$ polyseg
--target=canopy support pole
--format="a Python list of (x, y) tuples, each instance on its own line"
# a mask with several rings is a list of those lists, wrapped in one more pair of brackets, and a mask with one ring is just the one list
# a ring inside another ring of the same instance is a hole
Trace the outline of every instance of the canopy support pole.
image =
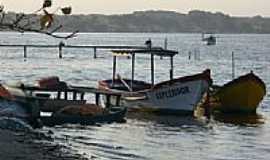
[(236, 78), (235, 77), (235, 63), (234, 56), (234, 52), (232, 52), (232, 79)]
[(133, 52), (132, 57), (132, 73), (131, 86), (132, 91), (133, 89), (134, 75), (135, 73), (135, 55)]
[(113, 80), (112, 84), (113, 86), (116, 78), (116, 56), (113, 56)]
[(155, 54), (151, 53), (151, 81), (153, 87), (154, 85), (154, 55)]

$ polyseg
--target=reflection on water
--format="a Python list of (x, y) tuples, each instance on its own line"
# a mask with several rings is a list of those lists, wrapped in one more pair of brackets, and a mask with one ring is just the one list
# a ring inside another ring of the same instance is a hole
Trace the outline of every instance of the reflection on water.
[(174, 115), (160, 115), (148, 113), (136, 112), (129, 112), (127, 116), (128, 119), (131, 119), (143, 122), (150, 122), (156, 125), (165, 126), (177, 127), (186, 126), (203, 126), (204, 124), (202, 120), (195, 118), (192, 116), (188, 116), (178, 115), (180, 116)]
[(183, 126), (193, 126), (202, 127), (204, 126), (212, 120), (209, 120), (211, 119), (218, 122), (228, 123), (236, 125), (251, 126), (256, 126), (264, 124), (266, 120), (264, 116), (256, 113), (252, 114), (236, 114), (238, 113), (230, 114), (216, 113), (211, 115), (211, 116), (210, 119), (208, 118), (204, 116), (199, 117), (185, 116), (168, 116), (157, 115), (146, 113), (129, 113), (127, 117), (130, 119), (135, 119), (141, 121), (146, 121), (144, 122), (150, 121), (156, 124), (167, 126), (174, 126), (178, 127)]
[[(79, 152), (88, 156), (89, 157), (94, 157), (98, 159), (177, 159), (183, 155), (187, 159), (191, 158), (192, 159), (198, 159), (203, 158), (216, 159), (224, 156), (225, 160), (228, 151), (224, 150), (222, 146), (229, 146), (233, 148), (237, 148), (239, 144), (244, 143), (241, 148), (250, 147), (254, 148), (252, 143), (258, 145), (257, 138), (256, 136), (261, 136), (261, 131), (259, 130), (251, 129), (255, 126), (263, 125), (264, 119), (261, 115), (229, 115), (221, 114), (213, 116), (213, 119), (209, 120), (204, 117), (196, 118), (189, 116), (161, 116), (145, 113), (129, 113), (127, 119), (127, 123), (121, 124), (111, 124), (99, 126), (92, 126), (70, 125), (59, 126), (55, 128), (49, 128), (55, 131), (56, 141), (71, 146)], [(249, 139), (247, 140), (249, 141), (241, 142), (241, 138)], [(218, 155), (208, 155), (213, 151)], [(236, 151), (234, 151), (236, 155), (231, 159), (237, 159)], [(215, 145), (222, 145), (216, 148)], [(242, 128), (246, 126), (251, 128)], [(231, 137), (233, 132), (234, 134), (233, 138)], [(196, 152), (192, 153), (195, 148)]]
[(259, 125), (264, 124), (265, 120), (266, 120), (262, 115), (258, 114), (224, 114), (218, 113), (212, 116), (214, 120), (225, 123), (229, 123), (237, 125), (255, 126)]

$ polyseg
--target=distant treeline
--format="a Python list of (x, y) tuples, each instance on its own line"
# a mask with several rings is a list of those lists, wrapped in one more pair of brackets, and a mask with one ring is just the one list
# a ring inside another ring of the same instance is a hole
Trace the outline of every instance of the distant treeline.
[(71, 32), (75, 30), (79, 30), (81, 32), (162, 32), (171, 33), (175, 32), (198, 33), (202, 32), (223, 33), (270, 33), (270, 18), (265, 18), (260, 16), (250, 17), (235, 17), (218, 12), (214, 13), (195, 10), (190, 12), (187, 14), (183, 14), (171, 11), (137, 11), (131, 14), (111, 15), (92, 14), (88, 15), (80, 15), (60, 16), (56, 16), (56, 21), (61, 22), (64, 26), (61, 31), (67, 32)]

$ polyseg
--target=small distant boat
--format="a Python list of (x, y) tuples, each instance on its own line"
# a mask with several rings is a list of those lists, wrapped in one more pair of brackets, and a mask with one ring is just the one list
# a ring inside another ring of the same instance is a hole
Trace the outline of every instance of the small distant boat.
[(216, 45), (216, 37), (215, 36), (211, 34), (210, 36), (205, 38), (203, 33), (202, 36), (202, 41), (206, 41), (206, 44), (209, 45)]
[(223, 86), (216, 88), (214, 92), (210, 94), (210, 107), (213, 107), (214, 110), (219, 111), (226, 113), (233, 113), (231, 112), (238, 113), (256, 113), (256, 110), (259, 104), (263, 99), (266, 93), (266, 87), (264, 82), (257, 76), (252, 72), (251, 72), (247, 74), (239, 77), (238, 78), (231, 81)]

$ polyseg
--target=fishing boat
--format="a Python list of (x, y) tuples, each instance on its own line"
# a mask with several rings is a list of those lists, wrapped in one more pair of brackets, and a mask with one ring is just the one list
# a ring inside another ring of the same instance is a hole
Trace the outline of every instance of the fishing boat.
[(20, 100), (23, 101), (27, 98), (33, 98), (38, 101), (39, 107), (41, 111), (46, 112), (55, 112), (68, 105), (82, 105), (86, 103), (86, 101), (84, 98), (85, 93), (74, 89), (69, 88), (65, 82), (59, 80), (59, 78), (55, 76), (51, 76), (51, 77), (42, 78), (39, 80), (37, 80), (37, 85), (31, 85), (31, 86), (20, 83), (15, 85), (5, 85), (5, 87), (12, 95), (16, 100)]
[[(149, 48), (149, 49), (129, 50), (113, 50), (113, 74), (112, 79), (102, 80), (98, 82), (98, 88), (103, 90), (122, 94), (121, 99), (121, 105), (125, 106), (129, 108), (129, 110), (137, 110), (149, 112), (156, 112), (164, 114), (192, 114), (197, 104), (201, 99), (204, 93), (206, 93), (211, 82), (210, 70), (206, 70), (202, 73), (196, 74), (189, 76), (173, 78), (173, 71), (174, 68), (173, 63), (173, 57), (178, 53), (177, 51), (167, 50), (159, 48)], [(136, 80), (134, 76), (135, 74), (135, 55), (139, 54), (149, 56), (150, 56), (151, 60), (151, 84), (144, 81)], [(170, 79), (166, 81), (155, 83), (154, 68), (154, 56), (170, 57)], [(122, 56), (125, 55), (132, 57), (131, 60), (132, 66), (131, 71), (132, 75), (131, 79), (126, 79), (116, 74), (116, 64), (117, 56)]]
[(212, 93), (210, 95), (209, 105), (214, 111), (218, 111), (226, 113), (256, 113), (256, 110), (266, 93), (266, 87), (264, 82), (256, 75), (252, 72), (249, 73), (241, 76), (235, 79), (220, 87), (216, 87)]
[[(37, 102), (32, 112), (38, 113), (32, 118), (40, 119), (43, 125), (50, 126), (66, 124), (67, 123), (89, 125), (98, 123), (102, 123), (123, 122), (127, 109), (119, 106), (118, 108), (121, 94), (108, 92), (96, 88), (77, 86), (69, 86), (62, 82), (60, 86), (52, 85), (27, 86), (21, 85), (16, 87), (14, 86), (6, 86), (5, 89), (9, 92), (2, 92), (8, 97), (12, 97), (12, 102), (20, 101), (21, 102), (25, 101), (26, 102), (30, 99), (34, 100)], [(95, 94), (95, 103), (85, 103), (87, 102), (84, 98), (84, 94)], [(106, 97), (107, 102), (104, 107), (100, 103), (100, 96), (102, 95)], [(40, 113), (43, 112), (50, 112), (49, 116), (42, 116)], [(116, 99), (113, 104), (111, 101), (111, 96)], [(56, 98), (52, 97), (52, 94), (56, 94)]]
[[(121, 94), (108, 92), (94, 88), (89, 87), (75, 86), (70, 86), (69, 89), (75, 91), (79, 92), (95, 94), (95, 103), (89, 103), (78, 105), (79, 104), (72, 105), (68, 105), (62, 108), (55, 112), (50, 116), (45, 116), (41, 117), (41, 120), (45, 126), (52, 126), (66, 124), (73, 124), (90, 125), (103, 123), (124, 122), (127, 109), (122, 107), (119, 107), (119, 103)], [(100, 103), (100, 97), (101, 95), (105, 96), (107, 101), (104, 107)], [(117, 101), (112, 102), (111, 99), (112, 96)]]

